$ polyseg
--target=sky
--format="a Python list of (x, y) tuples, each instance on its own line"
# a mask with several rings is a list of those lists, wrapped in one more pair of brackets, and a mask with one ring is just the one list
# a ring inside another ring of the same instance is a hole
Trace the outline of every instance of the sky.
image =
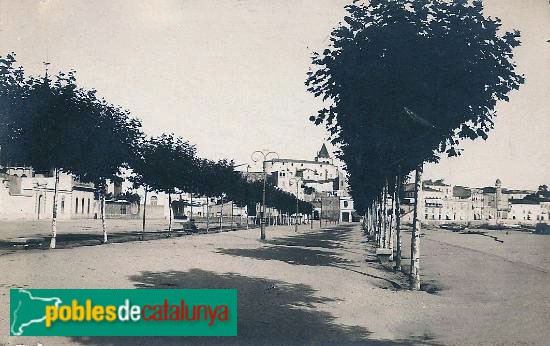
[[(320, 108), (320, 102), (307, 92), (304, 83), (313, 52), (326, 48), (331, 29), (345, 16), (344, 5), (350, 1), (334, 0), (162, 0), (158, 1), (0, 0), (0, 55), (16, 52), (18, 62), (30, 74), (44, 73), (44, 61), (50, 62), (50, 72), (76, 70), (78, 83), (85, 88), (94, 88), (112, 103), (125, 107), (142, 120), (146, 134), (174, 133), (195, 144), (200, 155), (212, 159), (231, 158), (236, 164), (251, 163), (250, 154), (256, 150), (269, 149), (286, 158), (312, 159), (329, 136), (322, 126), (316, 126), (307, 119)], [(510, 95), (510, 102), (498, 104), (496, 124), (487, 141), (464, 142), (464, 154), (457, 158), (443, 159), (438, 165), (425, 165), (425, 178), (444, 178), (448, 183), (471, 186), (488, 186), (500, 177), (505, 187), (536, 189), (539, 184), (550, 184), (550, 45), (550, 6), (548, 0), (486, 0), (485, 6), (486, 15), (502, 18), (504, 29), (520, 29), (522, 45), (516, 49), (517, 70), (526, 77), (525, 85)]]

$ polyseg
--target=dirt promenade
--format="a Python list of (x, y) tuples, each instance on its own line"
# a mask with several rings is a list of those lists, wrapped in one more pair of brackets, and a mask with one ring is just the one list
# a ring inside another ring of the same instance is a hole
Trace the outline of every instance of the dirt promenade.
[[(0, 329), (7, 332), (0, 334), (0, 344), (55, 345), (65, 344), (106, 345), (192, 344), (196, 343), (219, 344), (310, 344), (314, 343), (363, 344), (546, 344), (550, 339), (549, 322), (550, 282), (548, 253), (550, 237), (525, 234), (503, 235), (503, 244), (484, 236), (428, 231), (422, 238), (422, 278), (432, 293), (407, 291), (405, 275), (391, 272), (376, 262), (371, 245), (366, 243), (357, 224), (344, 224), (320, 230), (302, 226), (296, 235), (292, 226), (268, 227), (267, 242), (259, 242), (259, 229), (203, 235), (194, 235), (141, 242), (130, 242), (53, 250), (22, 250), (4, 253), (0, 258)], [(9, 326), (9, 289), (17, 287), (40, 288), (237, 288), (239, 307), (238, 338), (227, 338), (35, 338), (6, 337)]]

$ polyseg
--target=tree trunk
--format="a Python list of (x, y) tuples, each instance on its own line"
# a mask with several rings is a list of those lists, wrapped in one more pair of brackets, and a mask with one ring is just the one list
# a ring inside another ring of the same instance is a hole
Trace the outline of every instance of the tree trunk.
[(388, 248), (388, 239), (387, 218), (387, 197), (388, 191), (387, 180), (385, 186), (384, 184), (383, 193), (383, 204), (382, 202), (383, 208), (383, 220), (382, 218), (383, 226), (383, 236), (382, 247), (384, 248)]
[(210, 232), (209, 231), (209, 197), (207, 196), (206, 213), (206, 233)]
[(224, 205), (223, 198), (222, 196), (222, 200), (220, 212), (220, 232), (224, 231), (223, 230), (223, 207)]
[[(381, 200), (380, 200), (378, 201), (377, 202), (377, 226), (378, 242), (378, 246), (379, 248), (383, 247), (383, 243), (382, 224), (382, 211)], [(381, 197), (380, 195), (379, 199)]]
[(171, 237), (172, 235), (172, 210), (171, 197), (171, 193), (168, 193), (169, 212), (169, 221), (168, 236)]
[(378, 245), (379, 241), (378, 226), (378, 201), (376, 198), (373, 202), (373, 206), (372, 215), (373, 216), (372, 221), (373, 237), (377, 245)]
[(101, 211), (102, 230), (103, 236), (103, 243), (107, 243), (107, 233), (105, 211), (105, 191), (103, 190), (100, 195)]
[(370, 209), (370, 207), (367, 207), (363, 216), (362, 227), (365, 234), (367, 238), (367, 242), (369, 239), (369, 229), (368, 225), (370, 221), (369, 215)]
[(420, 191), (422, 187), (421, 177), (422, 173), (422, 163), (417, 168), (415, 172), (415, 178), (414, 193), (415, 199), (413, 213), (413, 224), (411, 236), (411, 258), (410, 281), (410, 290), (420, 290), (420, 277), (419, 270), (420, 254), (419, 250), (420, 244), (420, 236), (421, 226), (418, 217), (419, 201)]
[(190, 221), (189, 219), (190, 223), (190, 225), (193, 220), (193, 193), (190, 193)]
[(248, 204), (245, 205), (246, 211), (246, 228), (248, 231), (249, 227), (248, 208)]
[(373, 231), (373, 204), (372, 202), (367, 211), (368, 215), (368, 219), (367, 228), (369, 239), (371, 242), (373, 239), (374, 234)]
[(57, 196), (59, 177), (59, 171), (56, 167), (54, 175), (55, 176), (54, 181), (54, 191), (52, 211), (52, 222), (51, 231), (52, 235), (50, 243), (50, 249), (54, 249), (56, 246), (57, 224)]
[(145, 233), (146, 217), (146, 204), (147, 200), (148, 188), (149, 187), (145, 186), (144, 201), (143, 206), (142, 225), (142, 233), (140, 238), (143, 242)]
[(401, 245), (400, 226), (401, 222), (400, 199), (400, 195), (402, 182), (401, 181), (401, 174), (399, 168), (398, 175), (396, 180), (395, 207), (395, 221), (396, 243), (396, 251), (395, 266), (395, 270), (401, 271), (401, 258), (402, 260), (401, 251)]
[(392, 250), (391, 251), (390, 260), (393, 260), (394, 256), (393, 257), (394, 243), (394, 229), (393, 224), (394, 226), (395, 205), (395, 188), (392, 196), (391, 207), (391, 212), (389, 221), (388, 234), (388, 248)]

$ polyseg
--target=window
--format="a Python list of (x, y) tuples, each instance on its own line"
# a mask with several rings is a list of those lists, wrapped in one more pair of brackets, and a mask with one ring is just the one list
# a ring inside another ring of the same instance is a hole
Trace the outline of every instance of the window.
[(150, 204), (154, 206), (156, 206), (158, 202), (158, 197), (156, 196), (152, 196), (150, 200)]
[(75, 214), (78, 214), (78, 198), (76, 198), (75, 201)]
[(343, 204), (345, 209), (346, 208), (348, 207), (348, 201), (344, 201)]
[(81, 213), (84, 213), (84, 206), (85, 202), (83, 197), (81, 200)]
[(88, 198), (87, 213), (90, 214), (90, 208), (91, 202), (89, 198)]
[(65, 204), (65, 199), (66, 198), (62, 197), (61, 202), (61, 214), (64, 214)]

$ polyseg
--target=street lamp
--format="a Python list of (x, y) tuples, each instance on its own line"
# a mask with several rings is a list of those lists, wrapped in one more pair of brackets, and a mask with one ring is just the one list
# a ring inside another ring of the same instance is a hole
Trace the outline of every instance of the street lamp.
[(279, 158), (279, 155), (275, 152), (265, 150), (261, 151), (254, 151), (251, 156), (252, 162), (257, 162), (262, 158), (263, 168), (263, 182), (262, 201), (261, 224), (261, 240), (265, 240), (266, 237), (265, 232), (265, 217), (266, 207), (265, 203), (266, 197), (266, 175), (267, 177), (266, 168), (266, 161), (270, 155)]
[(288, 181), (292, 184), (293, 181), (296, 185), (296, 213), (295, 228), (295, 232), (299, 231), (298, 230), (298, 218), (299, 204), (298, 206), (299, 201), (298, 199), (300, 182), (301, 182), (304, 180), (300, 177), (293, 177)]
[(322, 228), (322, 212), (323, 206), (322, 197), (321, 197), (316, 200), (316, 201), (320, 203), (320, 207), (319, 220), (320, 228)]

